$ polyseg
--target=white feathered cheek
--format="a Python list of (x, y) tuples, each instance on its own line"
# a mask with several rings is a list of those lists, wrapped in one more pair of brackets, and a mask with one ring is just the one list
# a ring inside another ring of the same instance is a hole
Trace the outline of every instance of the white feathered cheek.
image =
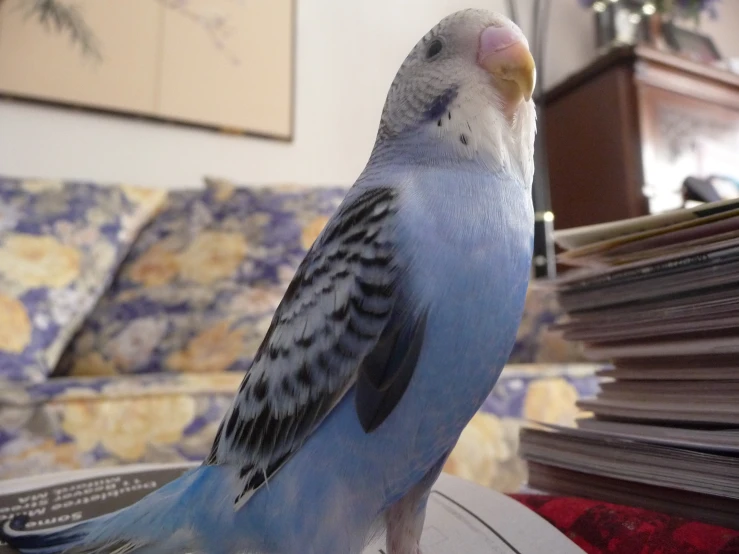
[(501, 109), (502, 99), (497, 96), (496, 90), (483, 80), (472, 80), (466, 87), (460, 87), (458, 96), (451, 102), (441, 121), (441, 125), (432, 123), (431, 127), (439, 139), (445, 141), (457, 156), (466, 159), (479, 158), (495, 169), (502, 169), (519, 177), (522, 182), (530, 184), (533, 174), (533, 160), (532, 155), (535, 130), (535, 111), (532, 101), (521, 102), (510, 116)]
[(514, 131), (512, 124), (515, 120), (507, 118), (500, 108), (500, 101), (490, 84), (479, 79), (471, 79), (466, 86), (460, 87), (458, 96), (450, 105), (439, 124), (433, 126), (438, 137), (448, 143), (458, 156), (468, 159), (479, 157), (489, 160), (493, 165), (506, 167), (510, 165), (509, 146)]

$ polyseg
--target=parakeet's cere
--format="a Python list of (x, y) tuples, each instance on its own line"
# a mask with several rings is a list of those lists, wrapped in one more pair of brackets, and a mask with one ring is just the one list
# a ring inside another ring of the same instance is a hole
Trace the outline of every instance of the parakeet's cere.
[(128, 508), (87, 522), (46, 531), (24, 532), (21, 518), (5, 524), (0, 535), (22, 553), (129, 554), (358, 554), (377, 532), (386, 532), (387, 554), (419, 554), (427, 497), (458, 437), (492, 389), (512, 349), (522, 313), (531, 264), (534, 222), (531, 194), (535, 113), (531, 97), (535, 81), (535, 66), (523, 33), (507, 18), (484, 10), (464, 10), (444, 18), (418, 42), (400, 67), (388, 93), (375, 143), (366, 167), (297, 270), (203, 464)]

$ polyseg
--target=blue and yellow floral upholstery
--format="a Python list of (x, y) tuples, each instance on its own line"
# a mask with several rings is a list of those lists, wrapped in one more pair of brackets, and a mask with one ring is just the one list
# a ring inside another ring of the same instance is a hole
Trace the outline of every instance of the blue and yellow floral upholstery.
[[(143, 189), (0, 179), (0, 377), (14, 381), (0, 384), (0, 479), (71, 469), (144, 462), (201, 460), (207, 455), (219, 424), (297, 266), (346, 193), (346, 188), (238, 187), (225, 180), (207, 179), (205, 189), (172, 191), (167, 196)], [(444, 470), (506, 492), (518, 491), (526, 479), (526, 465), (517, 455), (519, 430), (525, 418), (570, 424), (578, 413), (575, 399), (596, 394), (595, 366), (582, 364), (580, 349), (546, 328), (560, 315), (554, 294), (532, 285), (527, 296), (525, 312), (509, 364), (489, 398), (464, 431)]]
[(523, 316), (509, 361), (512, 364), (533, 364), (587, 362), (580, 343), (563, 340), (561, 333), (548, 328), (565, 313), (559, 307), (554, 290), (540, 285), (537, 281), (533, 281), (527, 292)]
[(253, 188), (233, 186), (226, 182), (212, 180), (205, 190), (172, 192), (164, 211), (142, 232), (111, 286), (87, 320), (60, 364), (57, 375), (110, 375), (166, 372), (205, 373), (246, 370), (271, 321), (271, 317), (298, 265), (330, 216), (342, 200), (346, 190), (341, 188), (320, 188), (310, 189), (282, 186)]
[(221, 419), (232, 400), (242, 376), (236, 373), (200, 374), (159, 373), (151, 375), (50, 379), (43, 383), (0, 389), (0, 479), (72, 469), (152, 461), (202, 460), (208, 452)]
[[(210, 374), (168, 373), (91, 378), (59, 378), (28, 386), (0, 391), (0, 479), (72, 469), (144, 462), (199, 461), (207, 456), (218, 426), (243, 376), (233, 372)], [(594, 394), (598, 384), (593, 374), (597, 366), (595, 365), (511, 366), (505, 369), (492, 394), (464, 432), (444, 470), (503, 491), (518, 490), (526, 477), (525, 463), (517, 456), (518, 430), (525, 417), (551, 422), (569, 423), (576, 417), (575, 398)]]
[(90, 183), (0, 177), (0, 381), (35, 382), (44, 380), (53, 371), (64, 348), (106, 288), (121, 260), (128, 252), (141, 227), (153, 216), (164, 200), (165, 192), (129, 186), (100, 186)]
[(573, 363), (569, 364), (510, 364), (504, 370), (493, 391), (465, 429), (445, 466), (445, 471), (503, 492), (517, 492), (527, 481), (526, 463), (518, 456), (519, 431), (526, 420), (565, 425), (573, 425), (576, 418), (586, 415), (576, 407), (577, 399), (594, 396), (598, 389), (598, 380), (594, 374), (601, 366), (592, 364)]

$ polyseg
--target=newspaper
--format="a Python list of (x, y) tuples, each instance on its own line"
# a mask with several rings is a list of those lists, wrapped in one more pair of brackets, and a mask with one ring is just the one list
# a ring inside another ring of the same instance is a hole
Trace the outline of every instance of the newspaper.
[(642, 239), (679, 228), (684, 228), (694, 224), (700, 224), (707, 219), (712, 221), (721, 217), (728, 217), (739, 214), (739, 201), (735, 199), (727, 199), (690, 208), (603, 223), (560, 230), (554, 233), (554, 240), (561, 247), (567, 250), (584, 249), (588, 247), (594, 251), (622, 244), (637, 239)]
[[(583, 554), (585, 553), (548, 522), (518, 502), (500, 493), (443, 473), (430, 495), (425, 526), (421, 544), (424, 554), (478, 553), (495, 554)], [(123, 508), (178, 477), (194, 465), (190, 464), (140, 464), (120, 467), (59, 473), (45, 476), (5, 481), (0, 481), (0, 522), (23, 513), (29, 515), (26, 529), (41, 529), (78, 522)], [(365, 549), (365, 554), (385, 554), (384, 537), (379, 537)], [(14, 554), (15, 550), (0, 542), (0, 554)]]
[(644, 426), (592, 420), (585, 428), (575, 428), (549, 424), (533, 423), (521, 430), (520, 454), (528, 461), (530, 485), (554, 494), (572, 494), (575, 489), (579, 496), (646, 508), (735, 529), (739, 528), (736, 515), (739, 511), (739, 462), (736, 445), (730, 444), (737, 436), (736, 431), (713, 431), (659, 427), (653, 432), (639, 428)]

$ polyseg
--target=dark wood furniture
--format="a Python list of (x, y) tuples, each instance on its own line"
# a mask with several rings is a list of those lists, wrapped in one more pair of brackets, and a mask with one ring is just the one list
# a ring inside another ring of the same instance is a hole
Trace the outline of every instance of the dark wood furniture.
[(681, 184), (689, 174), (709, 174), (716, 170), (700, 151), (701, 139), (707, 138), (735, 148), (739, 175), (739, 75), (693, 62), (646, 46), (620, 48), (609, 52), (546, 93), (542, 98), (552, 207), (555, 229), (610, 221), (678, 208), (682, 205)]

